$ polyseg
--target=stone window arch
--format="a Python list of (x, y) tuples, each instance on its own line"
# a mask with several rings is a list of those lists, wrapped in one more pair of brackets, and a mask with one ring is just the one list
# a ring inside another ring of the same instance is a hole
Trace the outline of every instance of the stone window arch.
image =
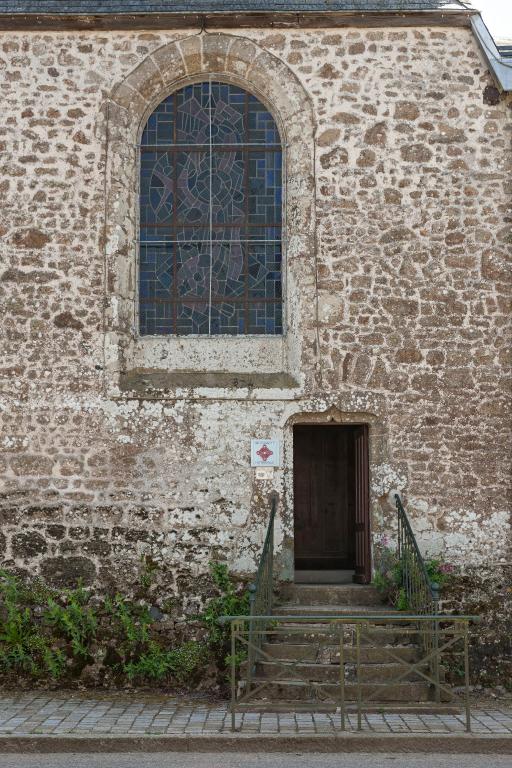
[(269, 109), (253, 94), (235, 84), (210, 78), (182, 86), (162, 100), (148, 117), (140, 141), (139, 234), (138, 253), (139, 331), (141, 335), (217, 335), (282, 334), (282, 145), (277, 125)]
[[(203, 33), (181, 38), (153, 50), (112, 92), (105, 106), (103, 129), (105, 139), (106, 197), (104, 242), (106, 269), (105, 334), (105, 366), (110, 396), (117, 396), (123, 376), (131, 371), (171, 374), (175, 372), (224, 372), (267, 376), (265, 386), (280, 387), (283, 381), (298, 383), (304, 370), (313, 371), (314, 363), (306, 365), (306, 354), (314, 356), (316, 327), (316, 269), (314, 172), (315, 162), (314, 148), (315, 126), (311, 101), (303, 86), (286, 64), (250, 39), (228, 34)], [(286, 297), (282, 333), (255, 336), (237, 335), (140, 335), (138, 325), (137, 259), (139, 183), (138, 179), (140, 138), (149, 116), (165, 98), (185, 86), (208, 80), (229, 83), (255, 96), (271, 113), (280, 132), (283, 151), (283, 293)], [(260, 382), (254, 376), (249, 384), (254, 397), (259, 397)], [(172, 398), (175, 394), (172, 383), (164, 386)], [(191, 388), (181, 377), (180, 387)]]

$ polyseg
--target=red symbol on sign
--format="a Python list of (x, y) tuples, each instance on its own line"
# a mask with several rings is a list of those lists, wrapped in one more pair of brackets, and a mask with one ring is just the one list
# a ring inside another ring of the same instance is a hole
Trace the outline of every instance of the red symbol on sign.
[(273, 455), (273, 451), (269, 449), (267, 445), (265, 443), (256, 453), (262, 460), (262, 461), (266, 462), (269, 458), (269, 457)]

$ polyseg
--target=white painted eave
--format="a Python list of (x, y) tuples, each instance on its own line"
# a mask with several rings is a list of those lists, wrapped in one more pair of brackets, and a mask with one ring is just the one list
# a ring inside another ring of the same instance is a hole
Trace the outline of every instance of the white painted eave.
[(498, 87), (503, 91), (512, 91), (512, 60), (502, 56), (480, 14), (471, 17), (471, 25), (476, 38)]

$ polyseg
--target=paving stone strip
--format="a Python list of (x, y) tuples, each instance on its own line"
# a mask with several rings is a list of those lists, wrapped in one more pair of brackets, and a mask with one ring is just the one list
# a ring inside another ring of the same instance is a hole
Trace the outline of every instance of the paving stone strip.
[[(118, 695), (85, 698), (77, 694), (36, 693), (6, 694), (0, 697), (0, 737), (17, 736), (85, 737), (122, 736), (208, 736), (232, 733), (228, 702), (209, 703), (191, 699), (163, 697), (156, 702), (154, 697)], [(237, 733), (249, 735), (266, 735), (306, 736), (315, 735), (334, 736), (340, 733), (340, 714), (292, 712), (270, 713), (246, 712), (236, 716)], [(378, 734), (460, 734), (465, 732), (464, 714), (381, 713), (365, 713), (362, 724), (363, 732)], [(512, 736), (512, 707), (496, 705), (492, 708), (479, 707), (472, 710), (472, 733), (479, 736), (488, 735)], [(349, 713), (345, 730), (357, 732), (357, 716)]]

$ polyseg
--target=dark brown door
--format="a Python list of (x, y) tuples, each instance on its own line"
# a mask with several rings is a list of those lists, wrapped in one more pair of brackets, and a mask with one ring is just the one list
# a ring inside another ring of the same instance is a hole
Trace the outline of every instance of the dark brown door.
[(369, 583), (371, 579), (371, 560), (369, 516), (369, 476), (368, 453), (368, 428), (365, 424), (354, 428), (354, 459), (355, 505), (355, 570), (354, 581), (361, 583)]
[(350, 430), (339, 426), (301, 425), (294, 428), (294, 506), (295, 528), (295, 565), (297, 569), (349, 569), (354, 567), (355, 545), (354, 489), (352, 479), (354, 468), (354, 456), (351, 447)]

